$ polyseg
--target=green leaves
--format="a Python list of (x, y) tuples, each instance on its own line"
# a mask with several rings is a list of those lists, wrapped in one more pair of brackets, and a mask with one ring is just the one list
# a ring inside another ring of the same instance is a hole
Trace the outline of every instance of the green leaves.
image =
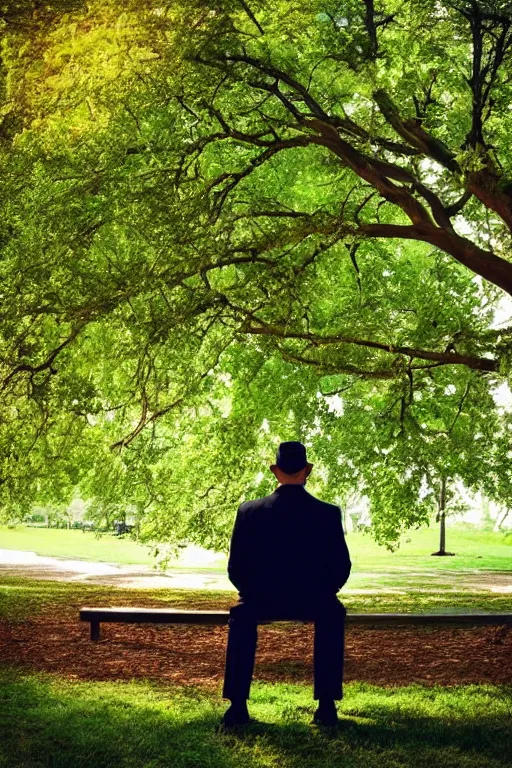
[[(370, 500), (376, 536), (390, 542), (404, 526), (419, 525), (431, 511), (440, 477), (458, 478), (504, 500), (509, 491), (507, 417), (499, 414), (491, 392), (508, 372), (508, 338), (491, 327), (501, 290), (510, 287), (508, 208), (511, 120), (506, 45), (498, 57), (485, 30), (483, 74), (488, 91), (475, 114), (474, 43), (468, 19), (450, 4), (386, 1), (373, 16), (364, 3), (251, 2), (174, 4), (69, 3), (58, 6), (7, 4), (1, 53), (0, 198), (1, 293), (0, 384), (2, 395), (0, 501), (10, 515), (38, 500), (65, 501), (78, 491), (93, 504), (96, 516), (115, 519), (127, 504), (138, 511), (142, 536), (174, 542), (186, 538), (216, 547), (226, 546), (235, 507), (246, 496), (266, 493), (273, 486), (266, 470), (280, 438), (309, 441), (317, 470), (312, 489), (339, 500), (355, 487)], [(468, 138), (479, 115), (483, 138), (476, 147)]]

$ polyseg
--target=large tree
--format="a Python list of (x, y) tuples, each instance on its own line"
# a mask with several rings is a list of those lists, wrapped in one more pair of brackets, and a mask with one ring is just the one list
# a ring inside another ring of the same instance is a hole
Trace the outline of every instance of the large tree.
[[(448, 467), (458, 449), (449, 426), (471, 412), (464, 439), (480, 433), (471, 387), (495, 424), (496, 408), (490, 392), (509, 372), (511, 329), (494, 327), (495, 308), (512, 289), (512, 265), (509, 260), (512, 219), (512, 14), (508, 3), (497, 0), (289, 2), (281, 1), (83, 3), (79, 0), (51, 3), (25, 1), (2, 4), (2, 105), (0, 130), (2, 286), (2, 402), (0, 487), (6, 509), (26, 508), (33, 500), (62, 500), (75, 486), (112, 515), (130, 498), (154, 534), (190, 535), (217, 545), (225, 540), (234, 502), (249, 488), (263, 490), (256, 469), (277, 439), (314, 433), (326, 483), (341, 483), (339, 458), (356, 467), (351, 481), (367, 484), (373, 475), (405, 489), (401, 502), (374, 501), (375, 520), (386, 511), (381, 538), (425, 517), (419, 489), (429, 471), (439, 479), (441, 467), (423, 457), (416, 475), (405, 472), (414, 452), (433, 456), (431, 430), (447, 433), (442, 454)], [(385, 423), (401, 458), (389, 475), (390, 460), (375, 464), (375, 428)], [(488, 461), (506, 458), (508, 431), (503, 425), (485, 445)], [(340, 390), (345, 406), (341, 430), (331, 430), (327, 393)], [(351, 402), (365, 415), (356, 457), (344, 439), (354, 427)], [(456, 475), (472, 483), (472, 462), (458, 461)], [(434, 425), (443, 401), (444, 427)], [(505, 498), (508, 480), (494, 483)]]

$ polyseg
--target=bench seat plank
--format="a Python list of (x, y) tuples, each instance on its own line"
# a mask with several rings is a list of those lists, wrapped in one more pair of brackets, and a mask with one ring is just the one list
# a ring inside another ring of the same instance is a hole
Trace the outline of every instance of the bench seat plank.
[[(99, 640), (100, 623), (142, 623), (208, 625), (227, 625), (229, 617), (229, 611), (195, 610), (184, 610), (160, 608), (114, 607), (85, 607), (80, 610), (80, 620), (91, 623), (91, 640)], [(354, 626), (387, 627), (392, 626), (444, 626), (463, 627), (489, 625), (499, 626), (512, 624), (512, 613), (421, 614), (384, 613), (378, 614), (365, 614), (349, 613), (346, 617), (346, 624)], [(264, 621), (260, 623), (275, 623)]]
[(218, 625), (227, 624), (229, 616), (229, 611), (211, 611), (205, 610), (189, 611), (166, 609), (124, 607), (102, 608), (91, 608), (85, 607), (80, 610), (80, 620), (85, 621), (115, 622), (126, 623), (156, 623), (213, 624)]

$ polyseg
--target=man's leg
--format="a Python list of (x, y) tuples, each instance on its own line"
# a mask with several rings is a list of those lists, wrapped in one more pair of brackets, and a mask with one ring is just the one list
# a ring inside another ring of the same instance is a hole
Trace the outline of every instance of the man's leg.
[(319, 606), (315, 616), (314, 665), (314, 699), (319, 701), (319, 708), (315, 716), (316, 721), (328, 724), (334, 724), (337, 720), (336, 710), (334, 700), (341, 700), (343, 696), (342, 685), (343, 679), (345, 607), (336, 599)]
[(252, 678), (254, 667), (257, 642), (257, 621), (255, 612), (248, 604), (241, 603), (231, 608), (230, 613), (224, 684), (223, 691), (223, 697), (231, 701), (232, 705), (223, 718), (223, 723), (227, 725), (234, 724), (248, 719), (246, 702), (249, 697)]

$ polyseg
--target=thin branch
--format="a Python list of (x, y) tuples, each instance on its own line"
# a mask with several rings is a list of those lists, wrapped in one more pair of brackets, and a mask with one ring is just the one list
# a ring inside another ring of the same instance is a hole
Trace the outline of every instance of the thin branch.
[(233, 55), (228, 54), (225, 58), (226, 61), (237, 63), (244, 63), (256, 69), (277, 81), (281, 81), (287, 85), (299, 95), (300, 95), (305, 105), (311, 110), (312, 114), (321, 119), (328, 120), (329, 117), (319, 104), (302, 84), (291, 76), (286, 72), (276, 67), (271, 66), (249, 56)]
[(261, 35), (265, 34), (264, 30), (258, 21), (248, 4), (245, 0), (239, 0), (241, 5), (250, 19), (254, 24), (257, 28)]
[(445, 207), (445, 211), (449, 218), (450, 218), (458, 214), (464, 207), (473, 195), (471, 191), (466, 190), (463, 194), (459, 200)]
[(60, 352), (74, 341), (85, 325), (84, 322), (75, 328), (67, 338), (52, 351), (44, 362), (38, 365), (33, 365), (29, 363), (23, 363), (16, 366), (5, 378), (2, 383), (1, 391), (4, 391), (10, 383), (19, 373), (28, 372), (32, 376), (45, 370), (49, 370), (51, 374), (56, 372), (53, 365)]
[(284, 150), (294, 147), (306, 146), (309, 142), (307, 137), (284, 140), (273, 145), (252, 159), (247, 167), (238, 173), (223, 173), (211, 182), (208, 186), (209, 191), (224, 184), (220, 190), (215, 192), (214, 207), (214, 219), (216, 220), (220, 214), (227, 197), (232, 190), (235, 189), (242, 180), (250, 175), (255, 169), (263, 164), (276, 154)]
[(334, 363), (329, 363), (311, 358), (305, 357), (301, 355), (279, 347), (279, 350), (284, 360), (290, 362), (309, 365), (327, 373), (338, 374), (344, 374), (366, 378), (385, 380), (396, 378), (396, 372), (391, 370), (385, 370), (360, 368), (349, 364), (338, 365)]
[(137, 426), (127, 435), (120, 440), (114, 443), (110, 446), (110, 450), (113, 451), (127, 447), (147, 426), (155, 422), (155, 421), (176, 408), (183, 403), (184, 397), (180, 397), (172, 403), (148, 415), (148, 407), (147, 400), (143, 397), (143, 406), (141, 415)]
[(463, 409), (464, 403), (469, 393), (471, 387), (472, 381), (470, 380), (467, 384), (464, 392), (459, 403), (458, 409), (456, 414), (451, 425), (448, 430), (448, 434), (451, 434), (461, 414)]
[(360, 271), (356, 257), (357, 252), (360, 246), (360, 243), (354, 243), (351, 245), (346, 245), (350, 258), (356, 274), (356, 280), (358, 288), (359, 296), (359, 304), (361, 303), (362, 293), (362, 289)]
[(121, 450), (131, 444), (135, 439), (147, 426), (152, 425), (160, 418), (178, 407), (185, 401), (191, 390), (198, 386), (209, 374), (210, 370), (216, 367), (222, 354), (225, 350), (233, 341), (231, 336), (221, 347), (218, 351), (212, 364), (190, 384), (186, 391), (179, 397), (171, 403), (156, 410), (150, 413), (148, 402), (143, 391), (142, 413), (138, 423), (134, 429), (127, 435), (110, 446), (111, 451)]

